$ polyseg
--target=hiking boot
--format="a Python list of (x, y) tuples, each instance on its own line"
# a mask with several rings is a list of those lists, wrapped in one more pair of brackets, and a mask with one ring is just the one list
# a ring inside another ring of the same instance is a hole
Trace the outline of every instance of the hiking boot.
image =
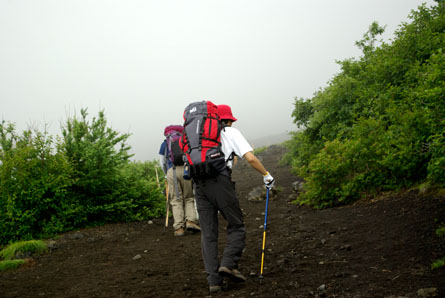
[(201, 228), (195, 223), (191, 221), (187, 221), (186, 224), (186, 230), (189, 231), (196, 232), (200, 232), (201, 230)]
[(214, 286), (209, 286), (209, 292), (212, 293), (216, 293), (220, 291), (221, 291), (221, 286), (219, 285), (212, 285)]
[(224, 276), (222, 277), (227, 277), (232, 281), (237, 283), (241, 283), (246, 281), (246, 277), (245, 277), (236, 269), (230, 269), (226, 267), (219, 267), (218, 271), (219, 275)]
[(185, 230), (182, 228), (180, 228), (174, 231), (174, 236), (184, 236), (185, 234)]

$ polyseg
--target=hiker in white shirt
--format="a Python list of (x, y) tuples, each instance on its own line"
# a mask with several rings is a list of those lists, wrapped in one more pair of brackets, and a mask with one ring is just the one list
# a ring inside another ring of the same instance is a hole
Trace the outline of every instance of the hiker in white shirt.
[[(230, 106), (224, 105), (218, 105), (218, 114), (225, 127), (221, 131), (221, 149), (225, 156), (228, 170), (223, 171), (214, 178), (204, 179), (196, 179), (195, 198), (198, 210), (202, 237), (201, 243), (203, 259), (208, 277), (209, 289), (211, 293), (220, 291), (223, 277), (228, 277), (234, 282), (245, 282), (246, 278), (238, 271), (238, 264), (245, 246), (246, 233), (243, 216), (235, 190), (235, 186), (231, 179), (231, 172), (234, 157), (245, 158), (252, 167), (263, 175), (263, 181), (267, 187), (272, 188), (274, 180), (254, 154), (252, 148), (237, 128), (230, 127), (237, 120), (232, 114)], [(220, 264), (218, 257), (218, 210), (227, 222), (227, 242)]]

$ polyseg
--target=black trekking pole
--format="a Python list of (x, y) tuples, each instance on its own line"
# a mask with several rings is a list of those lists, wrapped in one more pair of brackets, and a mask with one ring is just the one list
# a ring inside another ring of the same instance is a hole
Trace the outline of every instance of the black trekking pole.
[(268, 207), (269, 197), (269, 187), (266, 187), (267, 191), (266, 196), (266, 200), (265, 217), (264, 224), (263, 239), (262, 248), (261, 267), (259, 279), (260, 279), (260, 284), (262, 284), (263, 280), (263, 267), (264, 263), (265, 245), (266, 236), (267, 224)]

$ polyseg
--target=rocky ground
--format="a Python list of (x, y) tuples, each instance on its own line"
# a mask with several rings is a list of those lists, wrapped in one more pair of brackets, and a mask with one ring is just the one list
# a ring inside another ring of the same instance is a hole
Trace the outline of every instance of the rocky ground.
[[(174, 237), (171, 226), (163, 232), (163, 219), (132, 223), (114, 224), (67, 233), (55, 239), (49, 252), (32, 260), (25, 266), (17, 270), (0, 273), (0, 297), (389, 297), (445, 297), (445, 269), (431, 270), (430, 266), (433, 261), (445, 255), (445, 241), (434, 234), (439, 225), (445, 223), (445, 198), (421, 195), (414, 191), (382, 197), (371, 201), (361, 201), (349, 206), (318, 211), (307, 207), (300, 207), (290, 202), (298, 195), (292, 190), (292, 184), (300, 179), (290, 173), (290, 167), (278, 164), (285, 149), (278, 146), (272, 146), (260, 156), (266, 167), (276, 179), (279, 193), (270, 198), (269, 206), (264, 275), (263, 284), (259, 282), (265, 201), (249, 197), (250, 191), (262, 183), (262, 177), (241, 160), (234, 171), (234, 177), (247, 228), (247, 244), (239, 269), (248, 277), (247, 284), (240, 285), (227, 283), (227, 289), (217, 294), (209, 295), (201, 255), (199, 234), (188, 234), (183, 237)], [(222, 250), (225, 241), (224, 220), (220, 220), (220, 246)]]

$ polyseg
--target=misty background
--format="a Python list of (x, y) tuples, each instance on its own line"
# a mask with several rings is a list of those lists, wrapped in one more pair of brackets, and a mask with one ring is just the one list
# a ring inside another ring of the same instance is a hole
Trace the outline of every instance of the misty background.
[(318, 90), (326, 86), (330, 80), (340, 69), (335, 61), (361, 56), (361, 52), (355, 45), (374, 20), (387, 27), (383, 39), (389, 41), (400, 24), (406, 20), (411, 10), (425, 2), (429, 7), (435, 1), (395, 0), (317, 0), (309, 1), (287, 0), (168, 0), (164, 1), (140, 0), (123, 1), (109, 0), (27, 0), (0, 0), (0, 119), (15, 123), (18, 131), (31, 127), (48, 130), (51, 135), (61, 135), (60, 125), (69, 117), (80, 116), (80, 108), (88, 108), (90, 117), (97, 116), (98, 111), (104, 110), (110, 127), (122, 133), (131, 133), (129, 140), (135, 160), (157, 160), (164, 127), (170, 124), (182, 124), (183, 109), (193, 101), (210, 100), (217, 104), (229, 104), (238, 121), (234, 124), (255, 147), (283, 141), (289, 132), (296, 129), (291, 117), (295, 97), (309, 98)]

